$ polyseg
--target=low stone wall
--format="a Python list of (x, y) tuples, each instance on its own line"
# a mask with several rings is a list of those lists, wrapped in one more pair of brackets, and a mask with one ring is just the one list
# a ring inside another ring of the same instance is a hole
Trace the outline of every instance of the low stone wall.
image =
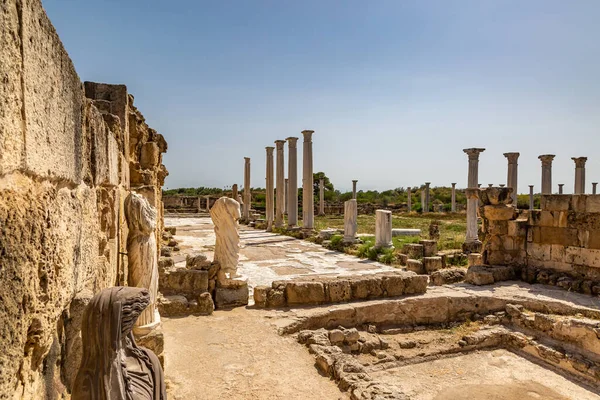
[(360, 300), (393, 297), (411, 294), (420, 294), (426, 292), (429, 277), (409, 272), (399, 271), (395, 272), (356, 276), (322, 277), (306, 278), (288, 281), (274, 281), (270, 287), (260, 286), (254, 288), (254, 300), (257, 307), (275, 308), (308, 305), (312, 305), (347, 302), (355, 300)]

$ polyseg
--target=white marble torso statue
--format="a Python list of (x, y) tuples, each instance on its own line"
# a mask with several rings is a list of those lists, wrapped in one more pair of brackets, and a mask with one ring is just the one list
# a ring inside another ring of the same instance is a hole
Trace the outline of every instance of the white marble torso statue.
[(239, 252), (240, 240), (238, 230), (238, 221), (241, 217), (240, 210), (240, 204), (236, 201), (227, 197), (221, 197), (215, 203), (210, 211), (211, 217), (214, 224), (214, 229), (216, 236), (216, 242), (214, 256), (214, 261), (219, 262), (221, 268), (221, 272), (229, 274), (229, 278), (233, 278), (236, 276), (239, 257)]
[(127, 246), (128, 256), (128, 285), (148, 289), (150, 297), (150, 304), (139, 316), (135, 326), (143, 327), (160, 321), (156, 307), (156, 301), (158, 290), (158, 267), (156, 233), (157, 219), (157, 213), (155, 208), (151, 206), (147, 199), (138, 193), (130, 193), (125, 202), (126, 215), (128, 223), (129, 231)]

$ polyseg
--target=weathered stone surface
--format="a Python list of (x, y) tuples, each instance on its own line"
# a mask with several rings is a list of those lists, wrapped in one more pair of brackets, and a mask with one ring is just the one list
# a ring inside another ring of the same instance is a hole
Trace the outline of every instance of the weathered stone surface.
[(436, 271), (431, 274), (430, 279), (431, 284), (437, 286), (455, 283), (463, 281), (465, 278), (467, 271), (465, 268), (459, 267), (449, 268)]
[(414, 272), (418, 274), (424, 274), (425, 270), (421, 261), (412, 259), (408, 259), (406, 263), (406, 267), (408, 271), (410, 271)]
[(237, 277), (237, 267), (239, 259), (239, 246), (240, 240), (238, 230), (238, 221), (241, 217), (240, 210), (240, 206), (238, 202), (228, 197), (221, 197), (215, 202), (210, 211), (211, 217), (213, 221), (216, 238), (214, 257), (214, 261), (219, 263), (221, 268), (219, 272), (219, 280), (231, 279)]
[(391, 211), (383, 210), (376, 210), (376, 238), (375, 247), (382, 248), (387, 248), (392, 247), (392, 215)]
[(468, 269), (465, 279), (466, 282), (476, 285), (486, 285), (494, 283), (494, 277), (491, 271), (486, 268), (482, 266), (473, 266)]
[(285, 289), (287, 301), (289, 305), (302, 304), (318, 304), (326, 301), (323, 283), (319, 282), (288, 282)]
[(326, 297), (329, 302), (335, 303), (349, 301), (351, 300), (352, 296), (351, 286), (350, 281), (344, 279), (336, 280), (325, 282)]
[(180, 268), (173, 271), (168, 271), (161, 275), (159, 279), (159, 289), (162, 294), (168, 294), (198, 295), (208, 291), (208, 272), (203, 270), (189, 270), (184, 268)]
[(211, 263), (204, 254), (198, 254), (194, 255), (186, 255), (186, 268), (193, 269), (207, 270), (211, 268)]
[(402, 249), (402, 253), (407, 255), (409, 259), (419, 259), (423, 257), (424, 256), (424, 252), (423, 245), (419, 244), (405, 244)]
[(422, 260), (422, 264), (424, 269), (426, 273), (431, 274), (431, 273), (443, 268), (442, 262), (442, 258), (437, 256), (435, 257), (424, 257)]
[(421, 234), (421, 230), (419, 229), (396, 228), (393, 228), (392, 231), (392, 235), (393, 237), (400, 236), (420, 236)]
[(180, 295), (174, 295), (164, 296), (163, 298), (159, 298), (158, 307), (161, 315), (166, 316), (204, 315), (209, 315), (213, 313), (215, 306), (210, 293), (203, 293), (189, 300), (184, 296)]
[(256, 306), (259, 307), (263, 308), (267, 306), (267, 296), (270, 289), (270, 287), (266, 286), (258, 286), (253, 289), (253, 298)]
[(228, 308), (248, 305), (249, 293), (248, 284), (246, 280), (238, 279), (231, 280), (228, 280), (225, 285), (221, 281), (217, 286), (215, 293), (215, 304), (216, 308)]

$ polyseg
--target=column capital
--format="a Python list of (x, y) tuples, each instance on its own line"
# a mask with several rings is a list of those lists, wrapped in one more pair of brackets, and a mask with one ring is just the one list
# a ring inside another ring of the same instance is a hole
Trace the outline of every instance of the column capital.
[(469, 148), (467, 149), (463, 149), (463, 153), (464, 151), (468, 156), (469, 160), (479, 160), (479, 154), (484, 151), (485, 151), (485, 148)]
[(407, 187), (407, 191), (410, 191), (411, 189), (411, 187)]
[(282, 150), (285, 143), (285, 140), (275, 140), (275, 142), (273, 143), (275, 143), (278, 150)]
[(552, 162), (555, 157), (555, 155), (549, 154), (545, 154), (547, 155), (542, 155), (538, 156), (538, 159), (540, 159), (542, 163), (542, 166), (551, 166), (552, 164)]
[(587, 161), (587, 157), (573, 157), (571, 158), (575, 163), (576, 167), (580, 168), (584, 168)]
[(357, 183), (359, 181), (357, 180), (352, 180), (353, 183)]
[(289, 137), (284, 140), (287, 140), (288, 142), (289, 147), (296, 147), (297, 142), (298, 138), (299, 137)]
[(425, 182), (426, 187), (429, 187), (431, 183), (432, 182)]
[(302, 133), (304, 137), (304, 142), (310, 142), (312, 139), (312, 134), (315, 132), (311, 130), (304, 130), (300, 133)]
[(271, 156), (275, 148), (271, 146), (269, 146), (265, 147), (266, 150), (268, 155), (271, 154)]
[(561, 183), (562, 184), (558, 184), (559, 187), (563, 187), (565, 185)]
[(518, 152), (510, 152), (502, 154), (508, 159), (509, 164), (510, 163), (517, 163), (520, 153)]
[(452, 187), (455, 187), (457, 183), (451, 183)]
[(244, 157), (244, 159), (247, 163), (248, 162), (252, 159), (249, 157)]

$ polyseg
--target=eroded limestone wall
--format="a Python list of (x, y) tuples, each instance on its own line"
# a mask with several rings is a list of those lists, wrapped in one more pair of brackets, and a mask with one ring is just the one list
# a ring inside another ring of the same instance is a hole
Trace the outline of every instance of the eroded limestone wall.
[[(38, 0), (2, 0), (0, 4), (0, 344), (0, 398), (57, 398), (68, 391), (79, 364), (79, 330), (81, 314), (88, 298), (105, 287), (127, 284), (127, 263), (126, 252), (127, 228), (123, 204), (131, 188), (142, 191), (161, 211), (160, 188), (167, 173), (162, 164), (161, 153), (167, 150), (163, 137), (147, 128), (124, 85), (82, 84), (68, 55)], [(135, 121), (136, 136), (131, 139), (132, 117)], [(148, 179), (132, 179), (133, 170)], [(152, 148), (152, 157), (148, 158), (146, 148)]]

